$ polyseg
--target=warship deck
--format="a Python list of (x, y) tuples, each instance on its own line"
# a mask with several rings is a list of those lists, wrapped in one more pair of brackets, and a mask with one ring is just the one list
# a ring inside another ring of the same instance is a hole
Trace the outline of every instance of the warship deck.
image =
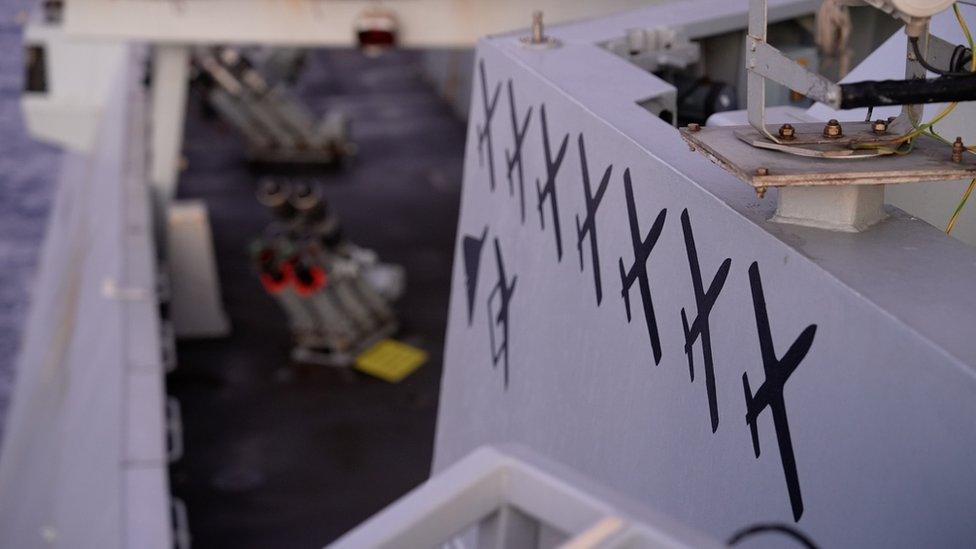
[(185, 455), (171, 468), (172, 492), (187, 503), (192, 540), (196, 547), (317, 547), (328, 543), (427, 478), (430, 469), (465, 135), (464, 125), (422, 80), (417, 53), (398, 52), (373, 60), (348, 50), (312, 53), (297, 89), (314, 111), (338, 108), (350, 116), (359, 154), (351, 166), (322, 176), (326, 196), (342, 219), (346, 235), (357, 244), (376, 250), (384, 261), (401, 264), (407, 271), (407, 291), (398, 306), (402, 327), (399, 339), (427, 350), (430, 361), (399, 384), (390, 384), (355, 372), (322, 368), (295, 368), (288, 360), (289, 336), (283, 311), (263, 291), (249, 261), (248, 246), (271, 218), (253, 197), (259, 176), (246, 171), (243, 143), (229, 127), (205, 116), (196, 97), (191, 97), (184, 149), (188, 164), (180, 179), (179, 198), (204, 199), (208, 205), (225, 308), (232, 324), (232, 335), (224, 339), (178, 342), (178, 369), (168, 377), (168, 392), (182, 403)]

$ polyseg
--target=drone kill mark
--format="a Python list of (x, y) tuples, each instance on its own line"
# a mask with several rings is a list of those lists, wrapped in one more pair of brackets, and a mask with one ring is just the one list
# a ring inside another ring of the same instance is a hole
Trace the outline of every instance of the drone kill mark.
[(697, 340), (701, 340), (706, 389), (708, 398), (712, 432), (717, 432), (719, 420), (709, 322), (709, 316), (718, 296), (723, 288), (731, 266), (731, 258), (725, 259), (712, 279), (706, 292), (704, 288), (697, 250), (687, 208), (681, 213), (681, 221), (694, 290), (697, 313), (690, 326), (685, 309), (681, 309), (681, 317), (685, 338), (685, 352), (687, 356), (690, 376), (692, 383), (695, 377), (693, 347)]
[(602, 284), (595, 216), (598, 208), (608, 187), (612, 171), (613, 165), (609, 165), (606, 169), (599, 184), (595, 196), (592, 192), (591, 188), (583, 135), (581, 133), (578, 139), (586, 213), (584, 220), (581, 224), (579, 214), (576, 215), (577, 239), (577, 246), (580, 264), (580, 271), (584, 271), (583, 250), (583, 242), (585, 238), (589, 237), (591, 260), (597, 304), (599, 306), (602, 301)]
[(765, 380), (755, 393), (751, 391), (747, 373), (743, 373), (742, 379), (747, 406), (746, 421), (750, 428), (756, 459), (760, 456), (757, 420), (760, 413), (768, 407), (772, 416), (794, 519), (798, 522), (803, 512), (803, 504), (783, 392), (785, 383), (806, 355), (811, 347), (817, 328), (815, 324), (807, 326), (790, 346), (782, 358), (777, 358), (772, 340), (766, 305), (758, 263), (753, 261), (749, 269), (749, 274)]
[[(498, 279), (488, 297), (489, 333), (493, 367), (497, 368), (499, 362), (503, 362), (503, 378), (504, 387), (507, 391), (509, 380), (509, 308), (518, 276), (514, 276), (509, 280), (506, 274), (499, 241), (496, 236), (494, 243)], [(497, 302), (497, 306), (493, 306), (493, 302)]]
[(559, 213), (555, 179), (564, 158), (568, 143), (569, 134), (564, 135), (554, 161), (552, 156), (545, 105), (543, 104), (540, 109), (540, 113), (544, 151), (544, 157), (546, 169), (546, 184), (541, 186), (541, 182), (537, 177), (536, 182), (538, 201), (537, 207), (539, 214), (541, 228), (545, 230), (545, 219), (543, 205), (547, 199), (550, 204), (552, 221), (558, 260), (561, 261), (563, 252), (562, 245)]
[(533, 106), (528, 108), (520, 125), (517, 114), (512, 80), (508, 79), (507, 86), (510, 110), (510, 117), (513, 135), (513, 150), (506, 148), (505, 152), (510, 195), (514, 195), (514, 182), (513, 173), (517, 174), (519, 194), (521, 223), (525, 223), (525, 202), (524, 179), (522, 156), (523, 144), (531, 117)]
[(465, 281), (468, 311), (468, 326), (472, 325), (475, 305), (475, 299), (477, 291), (477, 285), (480, 268), (481, 254), (488, 232), (488, 227), (485, 226), (480, 238), (469, 235), (465, 235), (462, 239), (462, 249), (465, 272)]
[(479, 60), (479, 70), (482, 95), (483, 115), (483, 122), (476, 127), (478, 142), (479, 161), (480, 165), (484, 166), (484, 151), (487, 150), (490, 190), (495, 191), (495, 179), (491, 125), (491, 121), (496, 109), (501, 89), (501, 82), (497, 83), (491, 99), (489, 101), (487, 79), (485, 66), (483, 60)]
[(624, 179), (629, 221), (634, 258), (634, 262), (629, 269), (625, 270), (623, 258), (619, 258), (619, 269), (622, 286), (621, 294), (624, 299), (628, 323), (631, 321), (630, 290), (634, 283), (638, 283), (645, 320), (654, 358), (655, 365), (659, 365), (661, 358), (661, 346), (652, 299), (647, 269), (647, 262), (651, 253), (659, 238), (665, 222), (667, 210), (663, 208), (659, 213), (646, 237), (642, 239), (639, 226), (629, 168), (624, 171)]

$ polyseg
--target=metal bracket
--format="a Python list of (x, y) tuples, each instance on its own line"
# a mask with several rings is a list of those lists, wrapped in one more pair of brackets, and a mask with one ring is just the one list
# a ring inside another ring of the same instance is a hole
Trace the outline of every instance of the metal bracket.
[[(911, 155), (888, 155), (847, 162), (839, 162), (833, 157), (823, 155), (813, 158), (768, 149), (781, 146), (772, 142), (757, 148), (756, 143), (762, 140), (762, 135), (749, 126), (723, 126), (719, 127), (701, 127), (696, 130), (681, 128), (680, 133), (690, 146), (757, 190), (773, 187), (798, 186), (875, 185), (879, 184), (908, 183), (969, 179), (976, 177), (976, 160), (969, 155), (958, 162), (953, 161), (947, 147), (933, 138), (923, 135), (916, 138)], [(862, 122), (844, 124), (851, 141), (867, 138), (868, 126)], [(807, 137), (823, 125), (799, 123), (795, 125), (799, 141), (809, 141)], [(826, 146), (821, 144), (806, 145), (812, 150)], [(841, 154), (844, 149), (838, 148), (836, 153)]]
[(750, 0), (747, 40), (747, 98), (748, 120), (751, 125), (773, 143), (782, 144), (782, 140), (770, 133), (766, 127), (765, 110), (765, 81), (769, 79), (816, 100), (837, 108), (841, 97), (839, 86), (826, 78), (802, 67), (785, 56), (779, 50), (767, 44), (768, 11), (767, 0)]
[[(911, 155), (894, 154), (904, 140), (896, 138), (911, 131), (922, 117), (921, 105), (905, 105), (897, 118), (877, 129), (872, 121), (853, 122), (820, 124), (794, 124), (771, 130), (765, 123), (765, 81), (769, 79), (835, 108), (841, 103), (841, 86), (794, 63), (766, 42), (767, 0), (750, 0), (749, 33), (747, 40), (747, 76), (748, 126), (705, 128), (694, 125), (680, 131), (690, 146), (753, 187), (761, 199), (769, 187), (790, 187), (788, 191), (778, 194), (779, 206), (774, 220), (839, 230), (863, 230), (883, 217), (883, 184), (969, 179), (976, 175), (976, 164), (968, 158), (953, 156), (944, 144), (927, 135), (913, 137)], [(921, 21), (915, 27), (926, 39), (919, 45), (923, 55), (935, 65), (947, 67), (956, 46), (928, 34), (927, 22)], [(909, 44), (906, 56), (906, 79), (925, 78), (926, 73)], [(858, 159), (854, 162), (837, 162), (838, 159)], [(874, 190), (864, 189), (857, 186), (873, 186)], [(826, 190), (830, 186), (838, 187), (836, 191)]]

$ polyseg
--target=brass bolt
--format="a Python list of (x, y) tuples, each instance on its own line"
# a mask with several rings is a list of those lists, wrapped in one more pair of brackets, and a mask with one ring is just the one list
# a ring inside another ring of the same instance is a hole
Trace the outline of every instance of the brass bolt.
[(783, 124), (779, 129), (778, 133), (780, 138), (787, 140), (793, 140), (795, 137), (795, 131), (794, 127), (790, 124)]
[(952, 146), (952, 154), (951, 158), (953, 162), (958, 163), (962, 162), (962, 157), (965, 147), (962, 141), (961, 137), (957, 137), (954, 142)]
[[(763, 198), (766, 192), (766, 186), (758, 186), (760, 187), (755, 187), (755, 191), (758, 198), (761, 199)], [(769, 175), (769, 171), (767, 167), (758, 167), (755, 172), (757, 176), (765, 176)]]
[(886, 133), (888, 124), (885, 120), (879, 119), (872, 122), (872, 129), (874, 133), (878, 135), (882, 135)]
[(532, 33), (531, 42), (534, 44), (541, 44), (545, 42), (543, 22), (543, 13), (540, 11), (535, 11), (532, 15)]
[(692, 132), (696, 132), (700, 130), (701, 128), (700, 124), (696, 123), (689, 123), (687, 127), (688, 131)]
[(827, 123), (824, 128), (823, 132), (823, 136), (832, 139), (841, 137), (843, 135), (841, 126), (839, 122), (835, 119), (830, 119)]

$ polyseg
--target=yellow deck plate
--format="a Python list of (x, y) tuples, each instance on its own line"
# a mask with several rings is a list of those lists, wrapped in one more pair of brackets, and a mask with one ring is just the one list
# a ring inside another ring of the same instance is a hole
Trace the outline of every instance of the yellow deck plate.
[(425, 351), (392, 339), (386, 339), (378, 342), (357, 357), (355, 365), (355, 369), (392, 383), (397, 383), (409, 375), (427, 361), (428, 355)]

